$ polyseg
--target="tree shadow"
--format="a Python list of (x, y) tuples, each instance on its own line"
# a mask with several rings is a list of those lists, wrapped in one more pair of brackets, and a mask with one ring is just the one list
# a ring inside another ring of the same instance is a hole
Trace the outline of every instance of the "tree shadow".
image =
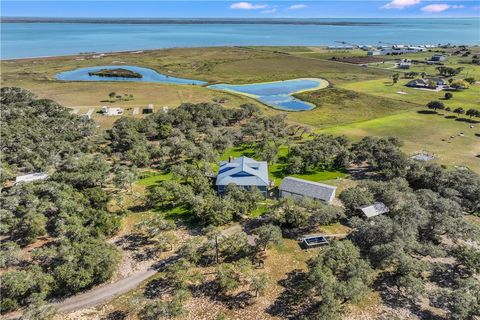
[(163, 279), (155, 279), (148, 282), (145, 286), (145, 288), (143, 294), (146, 298), (153, 299), (158, 299), (163, 297), (163, 296), (171, 294), (174, 291), (170, 284), (169, 284), (167, 280)]
[(464, 118), (458, 118), (454, 121), (464, 122), (471, 123), (475, 124), (480, 123), (480, 121), (472, 120), (474, 119)]
[(128, 313), (127, 311), (117, 310), (107, 314), (107, 315), (101, 318), (101, 320), (123, 320), (127, 319), (128, 315)]
[(418, 111), (417, 112), (417, 113), (422, 114), (437, 114), (437, 111), (429, 110), (420, 110)]
[(121, 237), (116, 241), (115, 240), (115, 244), (125, 250), (135, 251), (145, 246), (153, 244), (152, 243), (152, 241), (148, 238), (138, 233), (131, 233), (133, 234), (128, 234)]
[(388, 272), (384, 272), (378, 276), (373, 285), (374, 290), (379, 292), (384, 304), (394, 309), (399, 308), (403, 308), (407, 309), (422, 320), (439, 320), (444, 318), (437, 314), (433, 314), (430, 310), (426, 310), (421, 307), (418, 302), (418, 299), (406, 297), (403, 295), (401, 293), (394, 282), (394, 278)]
[(286, 278), (277, 282), (285, 289), (277, 298), (272, 305), (267, 308), (266, 312), (272, 316), (288, 319), (298, 319), (302, 317), (306, 317), (309, 318), (315, 306), (307, 296), (305, 296), (305, 273), (299, 268), (288, 273)]
[(225, 294), (219, 290), (218, 286), (213, 279), (202, 283), (198, 285), (191, 288), (192, 296), (197, 297), (205, 297), (213, 301), (219, 302), (223, 304), (226, 308), (233, 310), (243, 309), (253, 304), (254, 302), (254, 297), (251, 292), (247, 291), (242, 291), (237, 293), (233, 295)]

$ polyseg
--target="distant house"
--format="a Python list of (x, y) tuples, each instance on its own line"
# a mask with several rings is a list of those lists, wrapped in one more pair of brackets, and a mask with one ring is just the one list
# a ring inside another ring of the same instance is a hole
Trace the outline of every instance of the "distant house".
[(226, 161), (221, 162), (216, 180), (216, 185), (218, 193), (223, 194), (229, 184), (234, 184), (246, 188), (257, 187), (266, 199), (267, 195), (267, 190), (269, 185), (268, 172), (268, 164), (264, 161), (259, 161), (243, 156), (235, 159), (231, 158), (228, 162)]
[(366, 205), (358, 208), (358, 209), (362, 214), (364, 217), (369, 218), (383, 214), (389, 212), (389, 208), (384, 204), (381, 202), (375, 202), (374, 204), (370, 205)]
[(336, 187), (316, 182), (309, 181), (293, 177), (285, 177), (279, 187), (280, 197), (283, 198), (287, 197), (302, 198), (304, 197), (317, 200), (320, 200), (327, 203), (331, 203), (335, 196)]
[(379, 50), (369, 50), (367, 53), (368, 56), (373, 56), (382, 55), (382, 52)]
[(48, 178), (48, 174), (41, 172), (37, 172), (39, 173), (35, 173), (18, 176), (15, 179), (15, 184), (29, 182), (40, 180), (43, 180)]
[(101, 110), (102, 114), (106, 116), (117, 116), (122, 115), (124, 110), (121, 108), (115, 107), (111, 107), (103, 106)]
[(437, 62), (441, 62), (446, 60), (446, 56), (441, 54), (437, 54), (433, 55), (430, 59), (430, 61)]
[(410, 69), (411, 65), (411, 62), (400, 62), (397, 66), (397, 68), (402, 69)]
[(447, 83), (444, 79), (440, 78), (435, 78), (431, 77), (433, 78), (421, 78), (409, 81), (405, 86), (417, 88), (422, 88), (435, 89), (439, 87), (440, 86), (445, 86), (448, 84)]
[(149, 105), (145, 108), (143, 108), (142, 113), (145, 114), (150, 114), (154, 112), (154, 109), (153, 104), (147, 104)]

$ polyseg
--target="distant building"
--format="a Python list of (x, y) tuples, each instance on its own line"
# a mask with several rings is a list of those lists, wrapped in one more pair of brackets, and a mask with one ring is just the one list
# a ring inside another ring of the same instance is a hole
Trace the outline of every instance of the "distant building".
[(397, 66), (397, 68), (402, 69), (410, 69), (411, 65), (411, 62), (400, 62)]
[(383, 53), (379, 50), (369, 50), (367, 53), (368, 56), (375, 56), (380, 55)]
[(327, 49), (330, 50), (350, 50), (354, 49), (354, 46), (345, 45), (343, 46), (328, 46)]
[(150, 114), (154, 112), (154, 109), (153, 104), (148, 104), (148, 106), (142, 110), (142, 113), (145, 114)]
[(432, 78), (422, 78), (411, 80), (405, 85), (409, 87), (420, 88), (436, 89), (440, 86), (445, 86), (448, 84), (447, 83), (444, 79), (440, 78), (430, 77)]
[(287, 197), (300, 198), (306, 197), (311, 199), (320, 200), (326, 203), (331, 203), (335, 197), (336, 187), (316, 182), (309, 181), (293, 177), (285, 177), (279, 187), (280, 197), (283, 198)]
[(125, 111), (121, 108), (115, 107), (111, 107), (103, 106), (101, 110), (102, 114), (106, 116), (116, 116), (123, 115), (123, 111)]
[(430, 61), (437, 62), (441, 62), (446, 60), (446, 56), (441, 54), (437, 54), (433, 55), (430, 59)]
[(389, 208), (384, 204), (381, 202), (376, 202), (373, 204), (360, 207), (358, 209), (362, 214), (364, 217), (369, 218), (377, 216), (389, 212)]
[(268, 164), (264, 161), (259, 161), (243, 156), (235, 159), (231, 158), (228, 162), (226, 161), (221, 162), (216, 180), (216, 185), (218, 193), (223, 194), (229, 184), (234, 184), (248, 189), (252, 187), (257, 187), (266, 199), (267, 195), (267, 190), (269, 185), (268, 172)]
[(39, 173), (35, 173), (17, 176), (15, 179), (15, 184), (27, 182), (30, 182), (39, 180), (43, 180), (48, 178), (48, 174), (41, 172), (37, 172)]

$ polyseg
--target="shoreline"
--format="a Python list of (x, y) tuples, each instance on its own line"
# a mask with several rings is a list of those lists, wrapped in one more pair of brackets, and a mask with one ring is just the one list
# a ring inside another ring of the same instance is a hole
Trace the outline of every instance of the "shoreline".
[[(274, 81), (235, 85), (236, 84), (218, 84), (206, 86), (207, 89), (222, 91), (226, 91), (232, 93), (238, 94), (249, 97), (271, 108), (282, 111), (289, 112), (295, 112), (310, 111), (318, 107), (314, 104), (294, 97), (295, 94), (327, 88), (331, 84), (326, 79), (320, 78), (293, 78), (295, 79), (280, 80)], [(304, 89), (287, 94), (288, 96), (292, 96), (297, 99), (308, 105), (310, 105), (314, 108), (306, 110), (291, 110), (287, 108), (283, 108), (278, 106), (274, 106), (260, 100), (261, 96), (243, 92), (228, 88), (214, 88), (211, 86), (220, 85), (245, 86), (252, 85), (258, 85), (274, 83), (281, 83), (287, 81), (294, 81), (296, 80), (306, 80), (317, 81), (318, 85), (314, 87), (310, 88)]]

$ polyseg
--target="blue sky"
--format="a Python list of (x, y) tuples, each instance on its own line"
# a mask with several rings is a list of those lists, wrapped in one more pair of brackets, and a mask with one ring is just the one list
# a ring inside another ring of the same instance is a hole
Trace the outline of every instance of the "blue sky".
[(311, 18), (394, 17), (478, 17), (480, 13), (480, 0), (459, 0), (455, 1), (429, 0), (383, 0), (363, 1), (359, 0), (303, 1), (195, 1), (37, 1), (16, 1), (1, 1), (1, 16), (41, 17), (92, 17), (173, 18), (190, 17), (231, 18)]

